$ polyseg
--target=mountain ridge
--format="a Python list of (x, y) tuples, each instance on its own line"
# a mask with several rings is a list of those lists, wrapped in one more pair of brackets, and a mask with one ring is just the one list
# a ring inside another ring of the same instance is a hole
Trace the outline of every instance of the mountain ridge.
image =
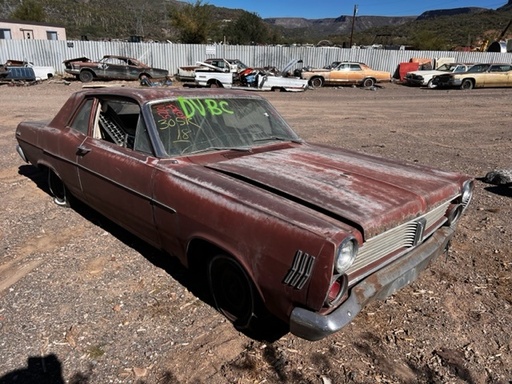
[[(487, 36), (491, 39), (498, 34), (512, 17), (512, 0), (509, 0), (505, 5), (495, 10), (485, 8), (471, 7), (431, 10), (416, 16), (357, 16), (354, 21), (352, 15), (342, 15), (331, 18), (312, 19), (299, 17), (263, 18), (263, 22), (276, 32), (283, 43), (316, 43), (321, 40), (328, 40), (337, 45), (345, 44), (352, 32), (358, 44), (369, 44), (378, 35), (392, 36), (395, 44), (407, 44), (422, 33), (433, 34), (447, 40), (445, 46), (464, 45), (470, 35), (472, 39), (481, 40)], [(46, 22), (66, 27), (68, 38), (75, 39), (86, 36), (91, 39), (126, 39), (131, 36), (141, 36), (146, 40), (168, 40), (178, 42), (176, 30), (170, 25), (170, 12), (176, 12), (188, 3), (176, 0), (147, 0), (143, 3), (126, 0), (36, 0), (44, 7), (47, 17)], [(221, 23), (235, 20), (246, 11), (215, 6), (207, 4), (213, 21)], [(0, 19), (7, 19), (19, 4), (19, 0), (0, 0)]]

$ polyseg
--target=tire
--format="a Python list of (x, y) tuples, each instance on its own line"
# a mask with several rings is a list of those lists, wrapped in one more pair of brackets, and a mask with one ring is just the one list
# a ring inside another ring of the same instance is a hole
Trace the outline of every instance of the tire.
[(430, 79), (427, 84), (427, 88), (432, 89), (437, 87), (435, 86), (437, 85), (433, 84), (433, 79)]
[(236, 328), (252, 338), (260, 340), (273, 341), (277, 340), (287, 333), (289, 329), (288, 325), (271, 314), (264, 305), (253, 283), (241, 265), (234, 259), (225, 255), (217, 255), (210, 260), (207, 270), (210, 292), (217, 310), (223, 314), (227, 319), (231, 321)]
[(469, 90), (473, 89), (474, 85), (472, 80), (468, 79), (464, 79), (461, 84), (460, 88), (464, 90)]
[(82, 70), (79, 75), (79, 78), (81, 82), (86, 83), (90, 82), (94, 79), (94, 75), (91, 71), (87, 70)]
[(221, 82), (215, 80), (215, 81), (210, 82), (209, 85), (210, 88), (223, 88), (222, 83), (219, 83)]
[(315, 88), (320, 88), (323, 86), (324, 82), (323, 78), (319, 77), (312, 77), (314, 78), (310, 79), (309, 84), (312, 88), (317, 89)]
[(54, 199), (54, 203), (62, 207), (70, 207), (70, 195), (67, 189), (62, 181), (53, 171), (49, 170), (48, 173), (48, 186), (51, 193)]
[(367, 78), (363, 80), (362, 86), (365, 87), (371, 87), (375, 85), (375, 80), (371, 78)]
[(242, 330), (249, 329), (253, 318), (256, 304), (255, 300), (256, 292), (253, 284), (240, 264), (233, 259), (224, 255), (218, 255), (212, 258), (208, 266), (208, 276), (210, 289), (215, 305), (220, 312), (234, 324), (237, 328)]

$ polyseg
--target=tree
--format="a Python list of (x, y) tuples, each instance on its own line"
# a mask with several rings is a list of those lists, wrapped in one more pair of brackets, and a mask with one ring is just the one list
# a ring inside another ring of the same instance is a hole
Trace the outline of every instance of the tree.
[(201, 0), (197, 0), (195, 4), (185, 4), (178, 9), (174, 8), (171, 10), (170, 15), (171, 25), (177, 29), (181, 42), (189, 44), (202, 44), (207, 42), (210, 32), (216, 28), (216, 24), (211, 20), (211, 10), (208, 4), (203, 5)]
[(447, 50), (448, 46), (445, 38), (441, 35), (433, 31), (427, 30), (419, 30), (414, 34), (413, 39), (413, 44), (416, 49), (423, 50)]
[(243, 11), (239, 18), (228, 26), (227, 30), (228, 40), (233, 43), (238, 44), (251, 44), (266, 43), (268, 42), (269, 34), (268, 27), (264, 22), (257, 14)]
[(37, 22), (41, 22), (45, 21), (46, 17), (43, 6), (35, 0), (23, 0), (19, 6), (11, 13), (10, 17), (11, 19), (29, 21)]

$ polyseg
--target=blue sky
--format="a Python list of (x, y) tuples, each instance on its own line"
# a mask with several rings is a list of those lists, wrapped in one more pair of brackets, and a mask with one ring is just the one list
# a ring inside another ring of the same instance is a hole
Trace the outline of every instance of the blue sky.
[[(341, 15), (352, 15), (356, 4), (358, 8), (358, 16), (417, 16), (425, 11), (437, 9), (447, 9), (463, 7), (480, 7), (492, 9), (498, 8), (506, 4), (508, 0), (421, 0), (393, 0), (389, 1), (371, 0), (354, 0), (350, 1), (330, 0), (264, 0), (252, 1), (230, 0), (203, 0), (201, 4), (208, 4), (221, 7), (243, 9), (249, 12), (258, 14), (261, 18), (282, 17), (300, 17), (312, 19), (337, 17)], [(191, 3), (195, 3), (195, 0), (186, 0)]]

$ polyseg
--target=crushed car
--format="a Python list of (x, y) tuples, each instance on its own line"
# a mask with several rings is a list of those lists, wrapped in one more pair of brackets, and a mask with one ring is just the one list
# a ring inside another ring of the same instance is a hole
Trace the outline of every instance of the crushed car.
[(83, 83), (87, 83), (96, 80), (141, 80), (145, 78), (152, 79), (164, 79), (168, 77), (169, 72), (165, 69), (154, 68), (149, 66), (134, 58), (124, 56), (112, 55), (106, 55), (98, 61), (94, 61), (86, 57), (77, 58), (65, 60), (63, 63), (65, 67), (65, 72), (74, 76)]
[(354, 85), (366, 87), (371, 87), (378, 83), (391, 81), (391, 73), (384, 71), (374, 70), (364, 63), (354, 62), (335, 62), (336, 66), (330, 66), (329, 68), (315, 69), (306, 67), (301, 73), (301, 78), (306, 79), (312, 88), (319, 88), (325, 85), (335, 85), (339, 86), (348, 85)]
[(248, 68), (242, 69), (236, 72), (224, 71), (206, 63), (200, 63), (201, 67), (195, 70), (195, 85), (199, 87), (239, 89), (257, 91), (280, 91), (299, 92), (307, 90), (308, 86), (308, 81), (292, 75), (289, 72), (292, 67), (301, 62), (301, 60), (292, 60), (286, 65), (282, 71), (278, 71), (274, 68), (270, 69), (256, 68)]
[(434, 77), (433, 82), (434, 85), (440, 88), (458, 88), (468, 90), (475, 88), (502, 87), (512, 87), (512, 65), (508, 63), (482, 63), (474, 65), (465, 72), (461, 73), (454, 73), (438, 75)]
[(404, 78), (406, 85), (415, 86), (421, 86), (430, 88), (434, 88), (437, 86), (433, 83), (433, 79), (436, 75), (440, 75), (448, 73), (460, 73), (465, 72), (474, 64), (456, 63), (446, 63), (448, 64), (443, 64), (436, 69), (411, 71), (407, 73)]
[(283, 329), (307, 340), (319, 340), (346, 327), (371, 300), (383, 299), (414, 280), (438, 256), (445, 252), (472, 197), (474, 180), (466, 175), (369, 155), (353, 150), (304, 142), (266, 98), (255, 93), (222, 89), (160, 89), (109, 87), (85, 89), (71, 95), (51, 122), (20, 122), (16, 130), (17, 151), (23, 160), (37, 167), (47, 175), (49, 190), (58, 206), (67, 206), (76, 199), (83, 202), (155, 247), (176, 258), (203, 282), (212, 297), (211, 303), (243, 332), (274, 329), (273, 325), (285, 325)]

